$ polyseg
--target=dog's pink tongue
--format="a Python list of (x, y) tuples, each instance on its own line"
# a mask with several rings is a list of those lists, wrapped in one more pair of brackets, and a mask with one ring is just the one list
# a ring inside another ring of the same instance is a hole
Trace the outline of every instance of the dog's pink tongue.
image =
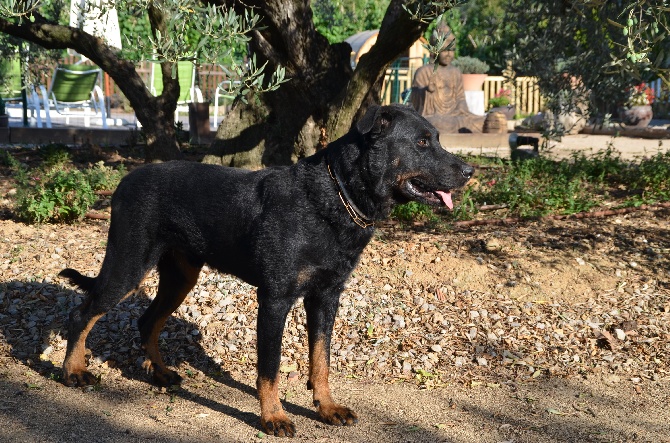
[(453, 203), (451, 197), (451, 192), (435, 191), (442, 199), (444, 203), (449, 209), (453, 209)]

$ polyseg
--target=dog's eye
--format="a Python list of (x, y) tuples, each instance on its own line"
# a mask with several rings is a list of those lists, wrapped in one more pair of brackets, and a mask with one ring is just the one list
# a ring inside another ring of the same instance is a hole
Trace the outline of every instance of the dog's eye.
[(418, 140), (417, 144), (421, 147), (427, 147), (429, 144), (428, 140), (426, 138), (422, 138)]

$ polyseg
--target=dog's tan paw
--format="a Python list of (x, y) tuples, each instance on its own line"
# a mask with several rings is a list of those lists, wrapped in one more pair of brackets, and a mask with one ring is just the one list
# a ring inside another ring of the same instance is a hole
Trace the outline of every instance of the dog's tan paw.
[(268, 417), (261, 417), (261, 425), (267, 434), (279, 437), (295, 437), (295, 426), (291, 420), (283, 413), (273, 415)]
[(318, 407), (317, 412), (320, 418), (325, 422), (332, 425), (341, 426), (341, 425), (348, 426), (356, 424), (358, 421), (358, 416), (354, 411), (344, 406), (343, 406), (334, 403), (327, 405), (320, 404)]
[(99, 382), (99, 378), (90, 372), (89, 371), (81, 370), (82, 371), (64, 372), (63, 377), (63, 381), (66, 386), (75, 387), (83, 387), (97, 384)]

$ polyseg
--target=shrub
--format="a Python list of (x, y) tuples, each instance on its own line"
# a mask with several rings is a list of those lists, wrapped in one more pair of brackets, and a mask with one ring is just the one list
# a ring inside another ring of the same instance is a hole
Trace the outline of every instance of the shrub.
[(66, 170), (58, 167), (38, 171), (33, 174), (23, 174), (18, 187), (15, 205), (15, 212), (18, 218), (30, 223), (59, 222), (71, 222), (82, 219), (88, 210), (95, 201), (96, 197), (84, 173), (76, 169)]
[(434, 222), (438, 219), (430, 206), (425, 204), (413, 201), (394, 207), (391, 217), (398, 220), (407, 222), (423, 220), (424, 221)]
[(63, 165), (71, 159), (67, 146), (63, 144), (54, 143), (38, 147), (38, 153), (42, 160), (42, 167), (54, 167)]
[(127, 172), (125, 168), (122, 164), (116, 169), (105, 166), (103, 161), (99, 161), (93, 168), (86, 169), (84, 173), (90, 185), (94, 191), (107, 190), (115, 189), (121, 179)]
[(106, 167), (102, 161), (82, 171), (74, 168), (68, 163), (69, 155), (64, 146), (52, 144), (39, 148), (43, 161), (39, 168), (28, 170), (7, 154), (3, 161), (15, 171), (14, 177), (17, 183), (17, 191), (14, 206), (14, 211), (17, 218), (29, 223), (63, 222), (68, 223), (81, 220), (96, 201), (95, 191), (114, 189), (126, 172), (123, 164), (117, 168)]
[(463, 56), (456, 59), (451, 63), (455, 66), (464, 74), (486, 74), (489, 70), (489, 65), (486, 63), (476, 58), (467, 56)]
[(488, 100), (489, 104), (491, 108), (505, 106), (509, 105), (511, 102), (511, 91), (507, 89), (500, 89), (496, 95)]

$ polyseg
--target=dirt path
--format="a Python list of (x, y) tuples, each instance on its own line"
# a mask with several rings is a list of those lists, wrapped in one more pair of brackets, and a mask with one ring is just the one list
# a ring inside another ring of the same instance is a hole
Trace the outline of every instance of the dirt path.
[[(659, 152), (667, 152), (670, 148), (670, 135), (666, 140), (608, 136), (604, 135), (577, 134), (565, 136), (559, 141), (549, 141), (549, 150), (543, 151), (543, 155), (559, 159), (568, 159), (578, 152), (588, 155), (610, 148), (618, 151), (623, 159), (633, 160), (639, 158), (652, 156)], [(494, 148), (485, 148), (459, 147), (450, 147), (451, 152), (467, 154), (496, 156), (506, 158), (510, 156), (509, 146)], [(531, 148), (528, 146), (523, 146), (522, 149)], [(662, 121), (669, 127), (666, 121)]]
[[(606, 384), (596, 379), (562, 379), (503, 384), (498, 387), (467, 387), (455, 385), (433, 390), (420, 390), (412, 384), (383, 384), (369, 380), (346, 380), (336, 377), (334, 386), (339, 398), (360, 413), (360, 423), (352, 427), (333, 427), (317, 422), (302, 380), (281, 390), (294, 393), (284, 404), (298, 426), (298, 436), (291, 441), (320, 442), (651, 442), (668, 442), (668, 383), (645, 384), (641, 387), (625, 382)], [(86, 392), (65, 387), (22, 368), (15, 368), (0, 385), (3, 397), (0, 401), (1, 439), (5, 442), (106, 442), (138, 441), (197, 442), (231, 441), (248, 442), (278, 439), (258, 434), (257, 402), (253, 393), (251, 377), (237, 375), (230, 379), (187, 380), (176, 395), (157, 392), (141, 381), (106, 377), (100, 390)]]
[[(670, 211), (664, 210), (603, 219), (562, 221), (442, 232), (406, 232), (389, 225), (381, 228), (366, 251), (343, 296), (333, 341), (333, 382), (336, 398), (359, 412), (360, 424), (350, 428), (334, 428), (316, 421), (306, 384), (305, 318), (299, 305), (292, 311), (284, 340), (281, 395), (298, 428), (297, 442), (592, 442), (633, 441), (670, 442), (670, 323)], [(155, 276), (148, 277), (145, 288), (97, 323), (90, 337), (91, 370), (102, 377), (100, 386), (87, 390), (65, 388), (59, 381), (65, 343), (63, 326), (68, 310), (82, 299), (55, 276), (66, 265), (95, 274), (103, 256), (108, 222), (91, 222), (76, 226), (30, 226), (0, 219), (0, 442), (257, 441), (275, 438), (259, 434), (258, 407), (254, 391), (255, 289), (206, 269), (192, 294), (167, 326), (161, 342), (170, 363), (186, 376), (182, 390), (170, 393), (151, 388), (139, 367), (142, 355), (137, 344), (136, 320), (155, 291)]]

